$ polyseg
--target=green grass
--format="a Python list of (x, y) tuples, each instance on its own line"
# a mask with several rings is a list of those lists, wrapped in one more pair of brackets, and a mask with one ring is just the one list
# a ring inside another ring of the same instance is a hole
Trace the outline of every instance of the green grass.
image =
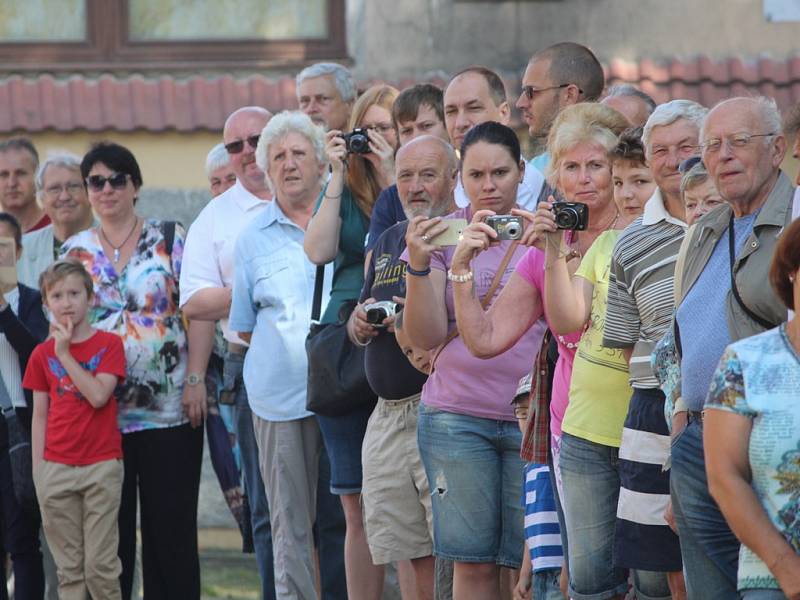
[(205, 549), (200, 554), (202, 587), (201, 592), (202, 600), (258, 600), (260, 596), (260, 582), (254, 555), (246, 555), (237, 550)]

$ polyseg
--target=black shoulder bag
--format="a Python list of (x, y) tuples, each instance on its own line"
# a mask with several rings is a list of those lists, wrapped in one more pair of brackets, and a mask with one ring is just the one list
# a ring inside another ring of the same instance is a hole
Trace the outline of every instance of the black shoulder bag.
[(343, 416), (370, 404), (374, 406), (377, 401), (377, 397), (368, 384), (365, 371), (365, 348), (352, 343), (347, 335), (346, 324), (355, 304), (342, 306), (337, 323), (324, 325), (318, 323), (320, 317), (324, 276), (324, 266), (317, 266), (312, 309), (312, 324), (305, 343), (308, 359), (308, 376), (306, 409), (321, 416), (332, 417)]
[(32, 452), (30, 434), (18, 419), (4, 380), (0, 376), (0, 406), (6, 423), (8, 439), (8, 453), (10, 462), (13, 491), (19, 505), (27, 512), (35, 515), (38, 508), (32, 470)]

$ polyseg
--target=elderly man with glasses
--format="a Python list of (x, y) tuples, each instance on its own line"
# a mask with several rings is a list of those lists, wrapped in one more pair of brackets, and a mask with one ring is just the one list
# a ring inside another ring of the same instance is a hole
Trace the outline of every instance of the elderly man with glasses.
[(37, 170), (35, 179), (40, 205), (52, 223), (43, 228), (24, 234), (22, 241), (23, 252), (17, 264), (18, 278), (21, 283), (38, 290), (39, 275), (59, 256), (62, 243), (71, 236), (92, 226), (94, 220), (85, 185), (81, 177), (79, 157), (66, 153), (49, 155)]
[[(712, 376), (727, 344), (772, 328), (786, 320), (787, 312), (768, 281), (769, 265), (780, 234), (791, 221), (794, 190), (788, 177), (779, 169), (787, 149), (777, 108), (772, 98), (731, 98), (719, 103), (705, 116), (700, 135), (703, 161), (725, 203), (700, 218), (687, 235), (680, 252), (686, 256), (681, 272), (675, 274), (679, 284), (674, 330), (680, 353), (682, 406), (677, 406), (673, 422), (672, 467), (671, 486), (672, 500), (686, 572), (688, 597), (707, 600), (737, 599), (737, 564), (740, 556), (738, 538), (732, 533), (712, 496), (724, 490), (715, 487), (721, 484), (710, 464), (707, 478), (706, 457), (730, 449), (723, 436), (706, 437), (704, 454), (704, 407)], [(739, 579), (752, 577), (752, 561), (739, 565)], [(725, 414), (710, 410), (709, 419), (721, 424)]]

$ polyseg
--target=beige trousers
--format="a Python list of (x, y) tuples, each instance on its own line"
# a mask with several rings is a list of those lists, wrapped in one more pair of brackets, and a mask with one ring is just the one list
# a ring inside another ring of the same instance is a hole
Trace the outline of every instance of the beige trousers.
[(122, 460), (114, 459), (86, 466), (71, 466), (44, 460), (33, 475), (41, 512), (43, 529), (57, 566), (59, 599), (64, 600), (86, 600), (87, 591), (93, 598), (107, 600), (122, 600), (119, 580), (121, 566), (118, 556), (118, 516), (123, 476)]

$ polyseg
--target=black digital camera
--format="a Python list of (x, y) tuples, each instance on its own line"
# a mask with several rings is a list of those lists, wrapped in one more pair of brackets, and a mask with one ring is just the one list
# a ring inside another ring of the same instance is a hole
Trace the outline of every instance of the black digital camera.
[(365, 128), (356, 128), (350, 132), (342, 135), (342, 137), (345, 141), (347, 152), (355, 154), (366, 154), (370, 153), (368, 130)]
[(587, 204), (576, 202), (556, 202), (552, 204), (552, 209), (557, 228), (563, 230), (568, 230), (581, 231), (586, 229), (588, 225), (589, 212)]
[(484, 222), (497, 232), (497, 240), (517, 240), (521, 239), (524, 229), (523, 221), (522, 217), (511, 215), (495, 215), (487, 217)]
[(364, 309), (366, 313), (366, 319), (369, 324), (376, 328), (384, 328), (385, 326), (383, 322), (386, 318), (396, 314), (398, 309), (398, 304), (392, 301), (380, 301), (371, 304), (365, 305)]

